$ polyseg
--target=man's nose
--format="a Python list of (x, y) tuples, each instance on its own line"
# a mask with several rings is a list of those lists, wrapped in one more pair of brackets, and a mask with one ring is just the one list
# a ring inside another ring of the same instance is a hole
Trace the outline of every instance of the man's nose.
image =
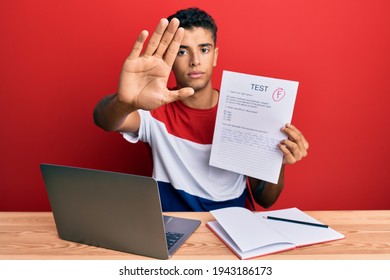
[(191, 67), (196, 66), (200, 64), (200, 60), (198, 55), (197, 54), (193, 54), (191, 57), (190, 64)]

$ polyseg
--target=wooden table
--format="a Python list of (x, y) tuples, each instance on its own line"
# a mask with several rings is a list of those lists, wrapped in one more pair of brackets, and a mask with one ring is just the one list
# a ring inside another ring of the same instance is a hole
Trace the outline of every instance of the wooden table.
[[(262, 257), (259, 259), (287, 259), (310, 260), (314, 259), (329, 260), (337, 260), (346, 259), (353, 260), (360, 259), (369, 260), (390, 259), (390, 210), (380, 210), (378, 211), (306, 211), (310, 215), (345, 235), (346, 239), (296, 249)], [(150, 259), (145, 257), (76, 243), (62, 240), (58, 237), (53, 217), (51, 212), (0, 212), (0, 259), (17, 260), (25, 260), (38, 259), (42, 260), (59, 259), (63, 260), (70, 259), (82, 260), (87, 259), (112, 259), (116, 260), (129, 259)], [(196, 260), (213, 260), (238, 259), (205, 225), (206, 221), (214, 220), (209, 212), (175, 212), (168, 215), (200, 219), (203, 223), (171, 259), (178, 260), (183, 259)]]

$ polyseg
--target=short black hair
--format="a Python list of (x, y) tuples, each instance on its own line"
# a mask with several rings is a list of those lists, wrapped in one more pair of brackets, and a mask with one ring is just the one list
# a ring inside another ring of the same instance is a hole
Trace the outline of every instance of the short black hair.
[(217, 34), (217, 26), (213, 18), (209, 14), (202, 10), (198, 8), (194, 7), (195, 8), (190, 8), (177, 11), (176, 13), (168, 17), (169, 22), (172, 18), (177, 18), (180, 22), (180, 27), (183, 27), (185, 29), (191, 29), (195, 27), (201, 27), (208, 30), (212, 33), (212, 37), (215, 45), (216, 44)]

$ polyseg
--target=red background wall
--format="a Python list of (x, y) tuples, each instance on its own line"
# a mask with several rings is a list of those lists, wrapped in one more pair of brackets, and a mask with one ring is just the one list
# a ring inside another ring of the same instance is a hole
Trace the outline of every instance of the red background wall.
[(298, 81), (300, 85), (293, 121), (305, 134), (311, 145), (308, 158), (296, 165), (287, 167), (285, 191), (273, 208), (296, 206), (304, 210), (327, 209), (390, 209), (390, 173), (387, 167), (390, 158), (388, 105), (390, 100), (389, 82), (390, 74), (390, 2), (386, 0), (339, 0), (319, 1), (299, 0), (183, 1), (143, 1), (117, 0), (113, 1), (47, 0), (12, 0), (0, 2), (0, 124), (0, 211), (41, 211), (50, 209), (39, 168), (41, 162), (71, 165), (147, 175), (151, 175), (151, 162), (144, 144), (130, 145), (118, 134), (105, 132), (94, 126), (91, 113), (97, 101), (105, 95), (116, 91), (121, 66), (139, 32), (143, 29), (152, 30), (160, 18), (184, 7), (197, 6), (211, 12), (219, 26), (218, 43), (220, 50), (219, 64), (215, 70), (214, 86), (219, 88), (222, 69)]

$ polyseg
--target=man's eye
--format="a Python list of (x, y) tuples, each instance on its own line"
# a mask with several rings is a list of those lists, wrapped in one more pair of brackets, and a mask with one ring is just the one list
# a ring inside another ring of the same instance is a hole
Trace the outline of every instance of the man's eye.
[(210, 50), (207, 48), (202, 48), (201, 52), (202, 50), (202, 53), (208, 53)]
[(179, 50), (177, 55), (180, 56), (182, 56), (188, 53), (187, 52), (186, 50)]

